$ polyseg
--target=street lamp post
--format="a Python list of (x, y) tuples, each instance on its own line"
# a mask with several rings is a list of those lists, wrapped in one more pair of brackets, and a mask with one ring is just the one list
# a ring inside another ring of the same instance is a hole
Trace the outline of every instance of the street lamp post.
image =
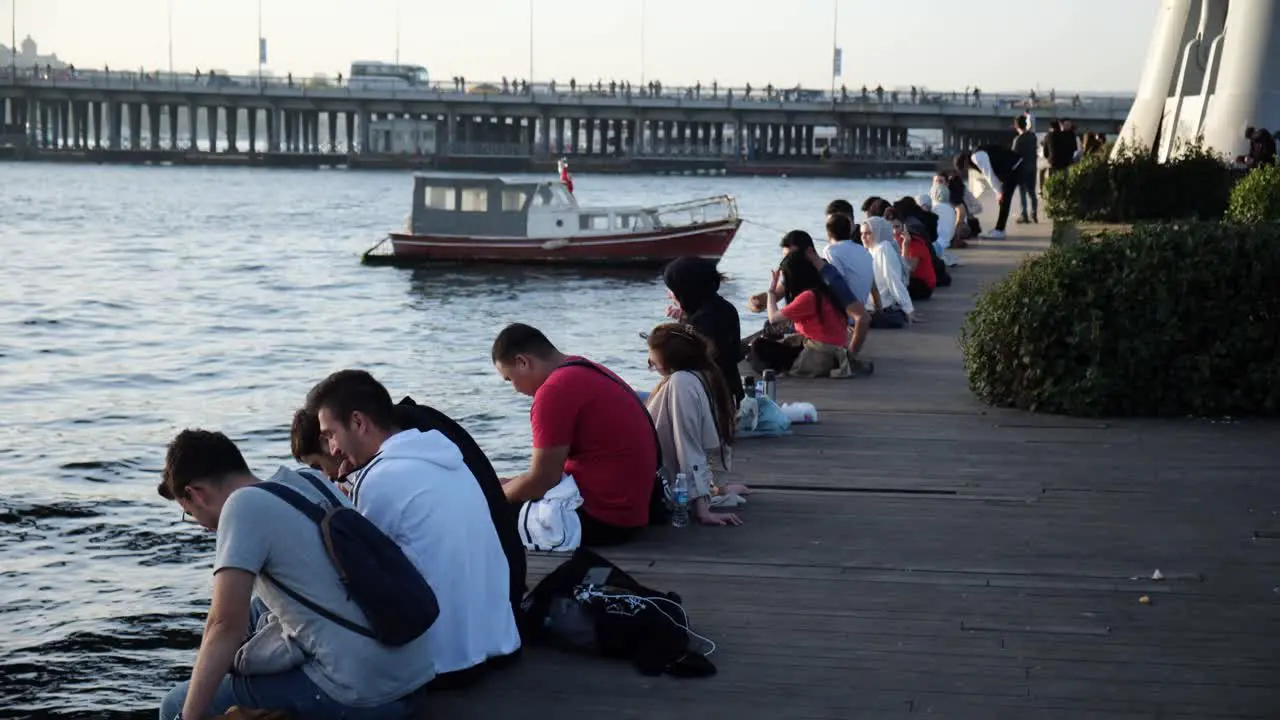
[(168, 67), (170, 75), (170, 80), (174, 81), (173, 42), (173, 0), (168, 0), (167, 5), (168, 15), (167, 13), (168, 25)]
[(641, 25), (640, 29), (641, 61), (640, 85), (645, 87), (646, 42), (645, 36), (647, 21), (647, 0), (641, 0)]
[(401, 4), (400, 0), (396, 0), (395, 11), (395, 52), (394, 61), (397, 66), (400, 62), (400, 46), (401, 24)]
[(258, 40), (257, 45), (258, 69), (257, 78), (259, 87), (262, 87), (263, 66), (265, 59), (265, 42), (262, 31), (262, 0), (258, 0), (257, 5), (257, 36)]
[(16, 68), (17, 47), (16, 44), (16, 10), (17, 0), (11, 0), (11, 35), (10, 58), (11, 77), (16, 80), (17, 73)]
[(534, 84), (534, 0), (529, 0), (529, 22), (528, 31), (529, 59), (528, 80), (531, 90)]

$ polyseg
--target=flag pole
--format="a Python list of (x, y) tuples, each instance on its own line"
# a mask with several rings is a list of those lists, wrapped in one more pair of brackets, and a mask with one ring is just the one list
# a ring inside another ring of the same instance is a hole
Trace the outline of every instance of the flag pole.
[(837, 63), (839, 51), (838, 46), (838, 12), (839, 0), (833, 0), (833, 35), (831, 76), (830, 95), (833, 101), (835, 97), (834, 93), (838, 68)]

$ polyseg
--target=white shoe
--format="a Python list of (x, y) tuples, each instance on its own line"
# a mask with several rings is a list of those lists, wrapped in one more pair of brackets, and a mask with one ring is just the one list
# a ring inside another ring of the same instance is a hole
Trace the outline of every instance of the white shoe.
[(999, 230), (992, 230), (982, 236), (987, 239), (997, 240), (1001, 240), (1006, 239), (1006, 232)]
[(955, 267), (960, 265), (959, 260), (948, 252), (944, 251), (938, 255), (947, 267)]

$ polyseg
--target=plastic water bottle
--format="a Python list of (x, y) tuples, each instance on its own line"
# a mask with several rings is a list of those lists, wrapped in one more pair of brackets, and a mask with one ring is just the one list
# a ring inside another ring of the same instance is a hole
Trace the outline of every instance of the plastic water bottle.
[(681, 472), (676, 475), (675, 485), (673, 494), (675, 506), (672, 515), (672, 527), (685, 527), (689, 525), (689, 486), (687, 474)]
[(771, 369), (766, 369), (763, 374), (763, 394), (767, 396), (771, 400), (776, 402), (777, 398), (776, 385), (776, 372)]

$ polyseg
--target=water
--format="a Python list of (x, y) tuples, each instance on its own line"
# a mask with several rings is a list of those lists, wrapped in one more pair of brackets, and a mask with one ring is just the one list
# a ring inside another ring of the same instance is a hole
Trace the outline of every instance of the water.
[[(101, 717), (117, 712), (149, 717), (169, 684), (186, 678), (197, 646), (210, 585), (211, 536), (180, 520), (180, 509), (155, 494), (166, 441), (179, 429), (196, 426), (224, 430), (238, 442), (253, 467), (265, 474), (287, 460), (289, 419), (311, 385), (334, 369), (364, 366), (398, 395), (409, 394), (449, 412), (471, 430), (502, 472), (522, 470), (529, 446), (528, 401), (503, 384), (487, 360), (491, 339), (506, 322), (524, 320), (543, 328), (561, 348), (603, 361), (640, 389), (653, 386), (639, 335), (662, 320), (667, 294), (656, 271), (598, 276), (544, 269), (473, 272), (362, 267), (358, 255), (386, 232), (404, 225), (412, 182), (406, 173), (378, 173), (4, 164), (0, 205), (0, 246), (5, 278), (0, 297), (0, 718), (45, 714)], [(677, 201), (724, 192), (737, 196), (746, 224), (721, 265), (733, 278), (723, 291), (737, 306), (765, 285), (778, 253), (776, 229), (804, 228), (818, 236), (826, 201), (924, 192), (928, 180), (868, 181), (630, 177), (576, 177), (580, 202), (633, 204)]]

